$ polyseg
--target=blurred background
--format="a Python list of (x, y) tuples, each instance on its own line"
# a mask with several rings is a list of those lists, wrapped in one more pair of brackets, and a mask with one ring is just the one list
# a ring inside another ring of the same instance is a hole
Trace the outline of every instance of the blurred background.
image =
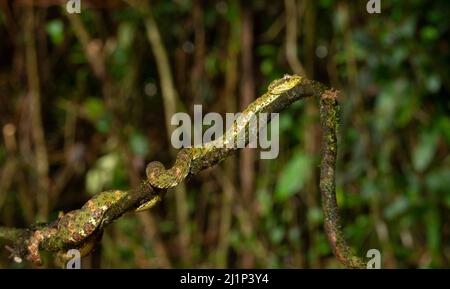
[[(113, 188), (127, 189), (138, 185), (150, 160), (158, 160), (170, 165), (175, 153), (170, 144), (170, 117), (179, 110), (192, 114), (194, 104), (203, 104), (203, 112), (238, 112), (266, 91), (269, 82), (288, 73), (297, 73), (342, 90), (338, 150), (337, 195), (343, 218), (345, 235), (357, 254), (364, 257), (370, 248), (380, 249), (383, 268), (419, 268), (450, 267), (450, 177), (449, 22), (449, 1), (381, 1), (381, 14), (369, 14), (366, 10), (367, 1), (307, 0), (259, 1), (225, 1), (175, 0), (167, 1), (81, 1), (81, 14), (68, 14), (59, 0), (0, 0), (0, 226), (24, 227), (57, 218), (59, 212), (80, 208), (94, 193)], [(83, 258), (82, 268), (223, 268), (343, 268), (332, 254), (325, 237), (318, 184), (320, 156), (320, 130), (317, 101), (309, 100), (295, 103), (280, 115), (280, 154), (276, 160), (260, 160), (258, 150), (243, 150), (220, 165), (203, 172), (176, 189), (170, 190), (162, 203), (150, 211), (124, 216), (106, 229), (102, 242), (92, 255)], [(9, 252), (2, 247), (0, 251), (0, 268), (33, 268), (29, 263), (15, 264), (8, 258)], [(53, 257), (46, 254), (44, 267), (54, 267)]]

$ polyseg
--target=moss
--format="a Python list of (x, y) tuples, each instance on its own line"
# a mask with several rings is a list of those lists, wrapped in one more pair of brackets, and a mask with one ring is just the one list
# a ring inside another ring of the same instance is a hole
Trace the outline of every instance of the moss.
[(336, 257), (345, 265), (350, 268), (364, 268), (364, 262), (359, 258), (354, 256), (343, 235), (341, 222), (339, 215), (335, 191), (335, 172), (337, 148), (337, 142), (336, 133), (338, 121), (338, 114), (337, 91), (328, 90), (323, 93), (320, 99), (320, 114), (322, 129), (322, 157), (320, 181), (320, 188), (322, 196), (322, 205), (324, 213), (324, 224), (327, 237), (331, 247)]

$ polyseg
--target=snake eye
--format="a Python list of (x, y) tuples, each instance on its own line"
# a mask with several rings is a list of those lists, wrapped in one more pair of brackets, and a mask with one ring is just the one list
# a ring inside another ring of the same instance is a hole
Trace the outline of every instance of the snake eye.
[(300, 76), (294, 75), (290, 76), (292, 75), (285, 74), (284, 77), (271, 83), (268, 88), (268, 90), (271, 94), (275, 94), (276, 95), (281, 94), (291, 89), (299, 84), (300, 84), (302, 78)]

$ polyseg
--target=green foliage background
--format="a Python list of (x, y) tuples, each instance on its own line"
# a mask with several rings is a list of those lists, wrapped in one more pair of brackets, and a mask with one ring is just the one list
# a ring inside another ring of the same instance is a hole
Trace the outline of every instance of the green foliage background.
[[(203, 104), (204, 111), (239, 112), (246, 87), (260, 96), (270, 81), (294, 70), (287, 52), (287, 27), (296, 27), (294, 54), (309, 78), (321, 81), (342, 91), (337, 184), (338, 202), (344, 218), (346, 236), (357, 253), (363, 257), (370, 248), (381, 250), (383, 267), (415, 268), (450, 267), (450, 157), (449, 42), (449, 1), (381, 1), (382, 14), (367, 14), (365, 1), (262, 1), (214, 1), (176, 0), (151, 2), (151, 8), (169, 59), (178, 95), (177, 110), (192, 113), (193, 104)], [(164, 116), (164, 104), (160, 84), (162, 78), (146, 34), (146, 13), (124, 2), (112, 1), (110, 7), (85, 7), (79, 16), (89, 36), (88, 49), (100, 49), (105, 62), (105, 78), (96, 77), (79, 37), (62, 7), (35, 7), (33, 32), (37, 57), (43, 126), (48, 163), (49, 211), (39, 215), (38, 189), (40, 180), (36, 165), (35, 123), (31, 116), (36, 108), (31, 101), (25, 34), (26, 8), (15, 1), (3, 1), (0, 7), (0, 122), (3, 132), (0, 148), (0, 225), (18, 227), (56, 218), (59, 212), (78, 208), (94, 193), (111, 188), (131, 188), (144, 176), (145, 164), (152, 160), (160, 160), (169, 165), (172, 158)], [(120, 268), (202, 267), (332, 268), (341, 266), (333, 256), (325, 238), (318, 186), (318, 166), (320, 159), (320, 130), (316, 101), (298, 102), (280, 115), (280, 155), (275, 160), (259, 160), (257, 152), (251, 166), (242, 167), (242, 153), (223, 164), (192, 179), (185, 186), (186, 199), (181, 205), (172, 189), (161, 205), (150, 212), (124, 216), (106, 230), (100, 247), (90, 256), (83, 259), (83, 267)], [(31, 267), (29, 263), (13, 264), (3, 247), (0, 253), (0, 268)], [(286, 17), (289, 2), (295, 5), (296, 23)], [(253, 40), (249, 48), (242, 39), (247, 27)], [(243, 181), (253, 184), (251, 191), (244, 194)], [(250, 179), (242, 180), (243, 172), (255, 172)], [(245, 74), (245, 61), (250, 61), (251, 74)], [(54, 267), (52, 258), (47, 256), (45, 266)]]

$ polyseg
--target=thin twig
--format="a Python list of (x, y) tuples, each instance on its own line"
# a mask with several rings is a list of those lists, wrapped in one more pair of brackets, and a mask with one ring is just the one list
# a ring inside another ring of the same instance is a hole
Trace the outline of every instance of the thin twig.
[(306, 76), (304, 68), (298, 57), (298, 46), (297, 48), (298, 37), (297, 28), (299, 24), (297, 14), (298, 13), (297, 9), (296, 0), (285, 0), (286, 22), (286, 57), (289, 64), (295, 74), (302, 76)]
[[(153, 15), (152, 7), (147, 3), (141, 3), (145, 14), (146, 15), (145, 24), (148, 40), (151, 46), (156, 62), (160, 80), (164, 107), (166, 128), (169, 141), (174, 128), (171, 124), (171, 118), (176, 112), (176, 106), (178, 101), (179, 103), (178, 94), (173, 79), (173, 75), (170, 66), (168, 55), (161, 37), (157, 23)], [(189, 217), (189, 213), (187, 203), (187, 196), (184, 184), (181, 184), (175, 188), (176, 192), (175, 194), (177, 221), (180, 229), (178, 236), (181, 255), (186, 261), (191, 258), (188, 248), (190, 241), (190, 236), (189, 227), (187, 224)]]
[(41, 105), (41, 97), (38, 64), (35, 38), (35, 17), (33, 7), (28, 7), (27, 10), (25, 22), (25, 34), (26, 56), (26, 65), (28, 80), (28, 86), (30, 98), (30, 105), (31, 125), (33, 129), (32, 133), (35, 146), (35, 167), (37, 175), (37, 190), (38, 218), (41, 220), (46, 220), (47, 218), (49, 206), (49, 180), (48, 176), (49, 170), (49, 166), (44, 129), (42, 118)]

